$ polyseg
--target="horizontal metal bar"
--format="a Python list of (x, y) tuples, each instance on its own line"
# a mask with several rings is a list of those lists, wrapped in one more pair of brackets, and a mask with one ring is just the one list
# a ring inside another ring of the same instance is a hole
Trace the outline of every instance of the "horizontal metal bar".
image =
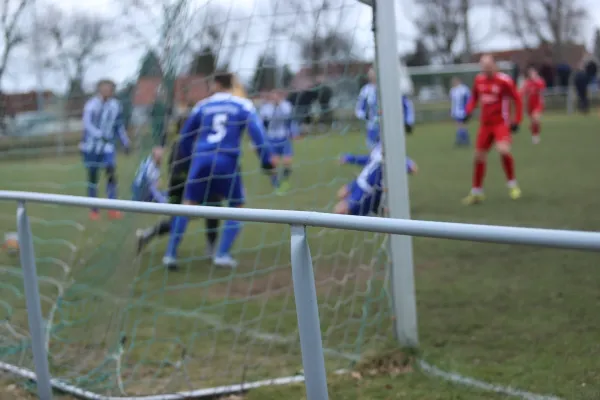
[(282, 210), (194, 206), (148, 203), (120, 200), (100, 199), (66, 195), (13, 191), (0, 191), (0, 201), (22, 201), (88, 208), (109, 209), (140, 213), (166, 215), (181, 215), (198, 218), (233, 219), (242, 221), (311, 226), (349, 230), (363, 231), (480, 242), (531, 245), (535, 246), (581, 250), (600, 251), (600, 233), (592, 232), (496, 226), (441, 222), (339, 215), (319, 212)]

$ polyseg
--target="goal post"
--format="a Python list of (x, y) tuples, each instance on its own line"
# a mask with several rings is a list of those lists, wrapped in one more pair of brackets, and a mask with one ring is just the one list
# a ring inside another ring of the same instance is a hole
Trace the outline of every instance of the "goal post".
[[(389, 218), (410, 219), (410, 210), (408, 188), (408, 177), (406, 173), (406, 149), (401, 84), (403, 77), (399, 75), (406, 70), (399, 67), (399, 60), (396, 25), (395, 2), (387, 0), (376, 0), (371, 5), (373, 12), (373, 26), (376, 58), (378, 95), (380, 103), (385, 184), (387, 196), (386, 202)], [(395, 334), (401, 345), (408, 348), (416, 348), (418, 344), (418, 336), (413, 257), (412, 238), (408, 236), (391, 235), (388, 242), (390, 261), (389, 272), (395, 322)]]

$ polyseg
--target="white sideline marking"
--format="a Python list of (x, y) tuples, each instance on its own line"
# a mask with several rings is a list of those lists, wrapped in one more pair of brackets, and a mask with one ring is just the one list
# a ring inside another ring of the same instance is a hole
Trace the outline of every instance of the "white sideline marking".
[(537, 394), (513, 388), (509, 386), (503, 386), (489, 383), (454, 373), (444, 371), (430, 364), (419, 358), (418, 363), (419, 367), (426, 373), (431, 375), (451, 382), (470, 387), (480, 389), (484, 391), (493, 392), (519, 398), (526, 400), (562, 400), (559, 397), (548, 395)]

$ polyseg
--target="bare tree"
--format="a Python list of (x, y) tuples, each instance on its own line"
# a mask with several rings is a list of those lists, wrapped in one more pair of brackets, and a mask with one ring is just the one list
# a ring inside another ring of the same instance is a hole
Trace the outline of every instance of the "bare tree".
[(461, 13), (461, 5), (459, 1), (437, 0), (429, 0), (421, 2), (424, 6), (423, 12), (419, 15), (418, 26), (420, 32), (420, 36), (436, 60), (442, 63), (453, 63), (458, 57), (460, 51), (459, 44), (459, 40), (464, 27), (464, 19)]
[(279, 23), (274, 23), (272, 29), (276, 31), (281, 31), (293, 41), (299, 48), (302, 60), (311, 66), (313, 76), (319, 74), (326, 63), (347, 62), (358, 59), (354, 51), (354, 40), (355, 22), (349, 18), (349, 14), (355, 3), (344, 0), (273, 0), (271, 4)]
[[(419, 19), (415, 22), (420, 32), (421, 37), (427, 44), (435, 59), (443, 63), (454, 62), (470, 62), (474, 47), (486, 41), (491, 34), (496, 34), (494, 28), (496, 20), (491, 13), (490, 18), (486, 18), (484, 24), (478, 24), (476, 20), (474, 25), (470, 13), (483, 6), (490, 6), (494, 4), (494, 0), (416, 0), (422, 7), (422, 11), (419, 15)], [(474, 32), (484, 32), (475, 36)]]
[[(141, 42), (152, 52), (157, 55), (163, 71), (166, 76), (174, 76), (187, 68), (190, 64), (194, 64), (199, 56), (209, 52), (220, 66), (225, 66), (229, 65), (242, 26), (236, 20), (237, 13), (231, 8), (210, 4), (202, 4), (189, 0), (166, 0), (158, 4), (153, 0), (128, 0), (122, 2), (125, 16), (124, 23), (126, 31), (136, 39)], [(147, 32), (141, 31), (140, 27), (156, 27), (157, 31)]]
[(6, 71), (12, 52), (19, 46), (25, 43), (27, 36), (22, 26), (21, 21), (27, 8), (33, 3), (33, 0), (3, 0), (0, 4), (0, 86)]
[(68, 14), (60, 9), (53, 7), (44, 11), (45, 18), (39, 25), (44, 38), (46, 50), (45, 66), (62, 73), (68, 82), (70, 90), (80, 90), (86, 74), (91, 66), (104, 60), (108, 55), (106, 45), (112, 37), (113, 29), (105, 19), (96, 15), (80, 11)]
[(565, 45), (581, 41), (581, 34), (587, 20), (588, 14), (581, 0), (503, 0), (498, 2), (499, 9), (505, 14), (509, 22), (504, 26), (504, 31), (511, 36), (519, 40), (525, 48), (531, 49), (542, 44), (550, 44), (553, 50), (552, 55), (555, 61), (563, 61)]

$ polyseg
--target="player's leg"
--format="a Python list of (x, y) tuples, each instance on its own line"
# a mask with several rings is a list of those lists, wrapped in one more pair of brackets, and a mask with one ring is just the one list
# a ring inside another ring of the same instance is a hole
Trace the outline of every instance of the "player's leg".
[[(156, 237), (164, 236), (170, 232), (172, 221), (172, 217), (166, 217), (157, 222), (154, 226), (144, 229), (138, 229), (136, 232), (138, 253), (142, 251), (144, 247), (152, 241)], [(186, 178), (187, 174), (171, 174), (168, 185), (168, 191), (167, 193), (169, 204), (181, 204), (183, 200), (183, 196)]]
[[(221, 238), (217, 250), (213, 259), (213, 263), (218, 267), (233, 268), (237, 267), (238, 263), (231, 255), (231, 250), (242, 229), (242, 222), (234, 220), (225, 220), (221, 234)], [(240, 174), (237, 173), (232, 176), (231, 175), (222, 178), (218, 178), (213, 181), (215, 192), (223, 197), (227, 197), (229, 207), (243, 207), (245, 202), (244, 189)]]
[[(106, 194), (109, 199), (117, 199), (117, 183), (116, 166), (114, 153), (106, 153), (104, 156), (104, 161), (107, 179), (106, 188)], [(109, 210), (108, 215), (110, 219), (122, 219), (122, 212), (115, 210)]]
[(541, 125), (541, 115), (542, 111), (541, 107), (536, 107), (530, 114), (530, 120), (531, 122), (530, 129), (532, 136), (532, 143), (537, 145), (540, 141)]
[[(81, 153), (84, 166), (86, 170), (87, 188), (87, 196), (93, 198), (97, 198), (97, 193), (99, 173), (98, 162), (97, 158), (93, 152), (83, 152)], [(91, 208), (89, 216), (91, 220), (98, 220), (100, 216), (97, 208)]]
[(477, 136), (474, 157), (474, 161), (472, 183), (472, 187), (468, 196), (463, 199), (463, 203), (467, 205), (477, 204), (484, 200), (483, 184), (485, 176), (487, 163), (487, 155), (494, 139), (493, 133), (487, 127), (481, 126)]
[(521, 197), (521, 192), (516, 179), (514, 160), (511, 151), (511, 144), (512, 138), (508, 126), (503, 124), (495, 127), (494, 131), (495, 145), (496, 149), (500, 155), (503, 169), (505, 173), (509, 190), (509, 194), (512, 199), (517, 199)]
[(465, 124), (461, 121), (457, 121), (456, 142), (454, 143), (458, 146), (467, 146), (470, 144), (470, 140), (467, 128)]
[[(205, 255), (214, 258), (217, 244), (220, 221), (219, 219), (213, 219), (207, 218), (205, 220), (206, 238)], [(218, 196), (213, 195), (210, 196), (206, 205), (220, 207), (222, 199)]]
[(286, 140), (282, 145), (282, 156), (280, 162), (277, 163), (277, 165), (282, 165), (282, 176), (278, 194), (283, 194), (290, 189), (290, 177), (292, 172), (293, 154), (292, 140)]
[[(212, 163), (211, 159), (206, 160), (196, 159), (197, 163), (193, 161), (185, 185), (182, 205), (197, 205), (202, 202), (206, 197), (208, 188), (212, 183), (211, 175)], [(183, 238), (189, 222), (189, 217), (183, 216), (176, 216), (171, 219), (170, 234), (166, 252), (163, 258), (163, 265), (172, 270), (177, 270), (177, 252), (182, 238)]]

